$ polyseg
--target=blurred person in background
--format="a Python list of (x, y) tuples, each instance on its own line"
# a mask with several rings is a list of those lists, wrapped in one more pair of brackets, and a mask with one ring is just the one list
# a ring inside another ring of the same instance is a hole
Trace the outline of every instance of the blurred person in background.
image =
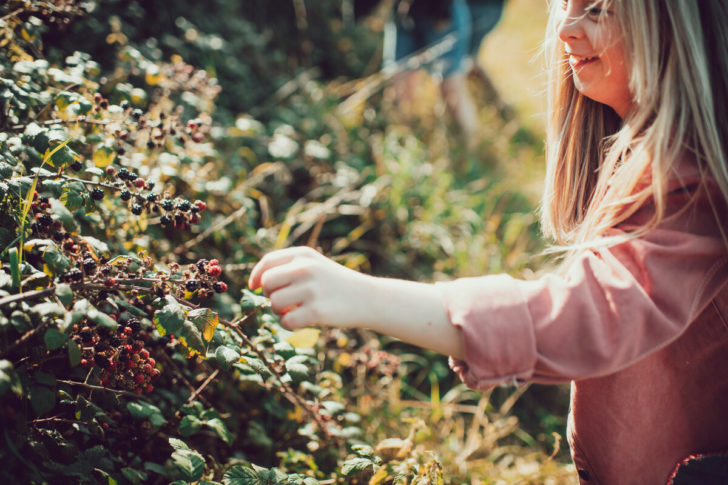
[[(478, 78), (484, 81), (488, 89), (494, 92), (492, 83), (487, 75), (476, 63), (475, 58), (485, 35), (494, 28), (501, 16), (504, 0), (396, 0), (394, 4), (392, 17), (385, 30), (384, 51), (383, 55), (385, 68), (390, 67), (397, 63), (405, 63), (395, 75), (393, 81), (396, 102), (406, 115), (410, 113), (416, 101), (419, 68), (424, 68), (440, 82), (440, 89), (448, 109), (456, 121), (471, 149), (477, 141), (479, 128), (478, 111), (466, 84), (468, 71), (476, 71)], [(409, 58), (417, 56), (432, 48), (434, 55), (425, 57), (424, 62), (411, 65), (405, 62)]]

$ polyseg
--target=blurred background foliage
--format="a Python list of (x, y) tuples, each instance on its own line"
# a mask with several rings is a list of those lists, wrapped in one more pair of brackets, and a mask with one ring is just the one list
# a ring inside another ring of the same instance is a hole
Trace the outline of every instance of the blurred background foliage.
[[(507, 118), (489, 102), (493, 95), (474, 78), (468, 81), (479, 105), (482, 128), (476, 151), (467, 151), (445, 108), (434, 79), (422, 75), (417, 113), (408, 117), (397, 111), (387, 78), (380, 73), (382, 33), (388, 12), (386, 0), (368, 16), (357, 17), (351, 0), (265, 0), (186, 2), (155, 0), (106, 0), (81, 2), (35, 2), (50, 6), (45, 14), (23, 15), (27, 26), (23, 52), (8, 52), (5, 70), (20, 60), (47, 59), (49, 66), (66, 66), (83, 51), (87, 76), (113, 104), (126, 100), (152, 115), (178, 106), (180, 119), (201, 119), (206, 138), (180, 152), (126, 150), (114, 162), (162, 185), (170, 194), (206, 201), (206, 215), (187, 232), (152, 225), (115, 231), (92, 217), (86, 227), (119, 252), (146, 252), (166, 264), (218, 258), (230, 290), (210, 305), (223, 318), (233, 320), (241, 309), (236, 302), (252, 265), (269, 249), (304, 244), (315, 246), (347, 266), (371, 273), (427, 281), (499, 272), (532, 278), (545, 266), (536, 215), (543, 168), (543, 99), (537, 54), (546, 14), (542, 0), (508, 0), (502, 22), (486, 40), (476, 61), (485, 67), (510, 110)], [(252, 380), (232, 390), (223, 378), (205, 389), (207, 401), (224, 400), (223, 416), (232, 434), (245, 434), (238, 443), (251, 463), (318, 478), (324, 483), (427, 483), (423, 470), (437, 471), (445, 483), (576, 483), (564, 439), (568, 389), (557, 387), (498, 388), (485, 393), (469, 392), (449, 371), (446, 358), (365, 331), (348, 332), (324, 331), (311, 358), (317, 374), (311, 385), (322, 386), (356, 418), (362, 442), (374, 445), (386, 464), (360, 462), (362, 473), (342, 473), (341, 464), (352, 448), (321, 448), (299, 441), (306, 419)], [(67, 21), (48, 22), (54, 5), (79, 5), (84, 13)], [(199, 440), (219, 464), (236, 457), (234, 448)], [(183, 372), (193, 372), (197, 383), (213, 372), (193, 358)], [(221, 468), (209, 465), (209, 479), (221, 479)], [(9, 4), (3, 22), (11, 21)], [(374, 457), (361, 451), (362, 461)]]

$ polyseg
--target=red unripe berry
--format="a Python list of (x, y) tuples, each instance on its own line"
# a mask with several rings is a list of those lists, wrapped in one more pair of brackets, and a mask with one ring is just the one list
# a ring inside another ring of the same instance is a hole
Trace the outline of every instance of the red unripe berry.
[(111, 277), (107, 277), (105, 280), (105, 286), (111, 288), (115, 286), (116, 285), (116, 281), (115, 279)]
[(85, 367), (86, 366), (88, 365), (88, 360), (86, 359), (81, 359), (80, 361), (80, 365)]
[(140, 387), (138, 387), (134, 389), (134, 392), (138, 394), (141, 394), (143, 391), (144, 390)]
[(194, 203), (194, 206), (198, 208), (199, 211), (204, 211), (206, 208), (207, 207), (205, 202), (200, 200), (196, 200)]
[(201, 218), (200, 218), (199, 214), (192, 214), (190, 217), (189, 222), (193, 224), (196, 224), (200, 222)]
[(105, 170), (106, 175), (110, 177), (114, 176), (116, 172), (114, 168), (115, 167), (107, 167)]
[(140, 357), (144, 359), (146, 359), (149, 357), (149, 353), (146, 349), (142, 349), (139, 353)]
[(145, 186), (146, 182), (143, 178), (136, 178), (133, 183), (138, 188), (142, 188)]
[(154, 386), (150, 383), (146, 385), (145, 390), (147, 393), (151, 393), (154, 389)]
[(223, 293), (227, 291), (228, 290), (227, 283), (218, 281), (213, 284), (213, 289), (218, 293)]
[(155, 367), (156, 363), (155, 359), (150, 357), (147, 362), (151, 367)]
[(124, 327), (123, 332), (124, 334), (129, 335), (132, 333), (132, 328), (127, 326), (128, 327)]
[(208, 262), (209, 267), (210, 266), (219, 266), (219, 260), (215, 259), (213, 259)]
[(143, 370), (146, 374), (151, 375), (153, 372), (153, 366), (152, 366), (148, 363), (144, 365)]
[(219, 277), (222, 273), (222, 268), (221, 270), (220, 266), (215, 266), (209, 265), (207, 269), (207, 273), (211, 276), (215, 277)]
[(145, 379), (144, 375), (140, 373), (134, 375), (134, 381), (135, 383), (140, 385), (144, 383)]
[(158, 377), (161, 373), (159, 370), (159, 369), (154, 368), (156, 369), (153, 369), (153, 372), (151, 376), (154, 378)]

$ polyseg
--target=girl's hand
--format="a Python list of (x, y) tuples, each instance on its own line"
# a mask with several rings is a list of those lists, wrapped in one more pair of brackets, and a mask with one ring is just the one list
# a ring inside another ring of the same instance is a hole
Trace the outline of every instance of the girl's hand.
[(460, 330), (451, 324), (443, 304), (441, 295), (434, 285), (365, 275), (340, 265), (308, 247), (297, 247), (272, 252), (263, 257), (253, 269), (249, 281), (249, 288), (254, 289), (262, 287), (264, 294), (270, 299), (272, 310), (281, 316), (282, 325), (290, 329), (313, 325), (366, 328), (400, 339), (406, 342), (461, 359), (464, 351)]
[(369, 287), (367, 280), (373, 278), (347, 268), (331, 260), (309, 247), (295, 247), (272, 252), (264, 256), (252, 270), (249, 281), (249, 288), (254, 289), (262, 287), (264, 294), (270, 299), (272, 311), (282, 316), (281, 322), (285, 327), (290, 329), (313, 325), (322, 325), (340, 327), (362, 326), (366, 324), (361, 303), (366, 300)]

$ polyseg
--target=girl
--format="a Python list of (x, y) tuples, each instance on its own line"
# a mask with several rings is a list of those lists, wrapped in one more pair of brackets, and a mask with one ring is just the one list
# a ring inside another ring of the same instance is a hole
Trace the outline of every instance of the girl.
[(315, 325), (369, 328), (451, 356), (453, 369), (473, 388), (484, 389), (495, 384), (530, 381), (547, 384), (573, 381), (568, 439), (582, 484), (646, 484), (679, 483), (684, 474), (675, 465), (689, 455), (719, 456), (728, 449), (728, 227), (728, 5), (725, 0), (561, 0), (553, 2), (546, 42), (550, 65), (547, 175), (541, 225), (568, 255), (561, 271), (533, 281), (519, 281), (505, 275), (492, 275), (433, 285), (367, 276), (343, 267), (308, 248), (292, 248), (267, 254), (251, 272), (250, 288), (261, 287), (287, 328)]

